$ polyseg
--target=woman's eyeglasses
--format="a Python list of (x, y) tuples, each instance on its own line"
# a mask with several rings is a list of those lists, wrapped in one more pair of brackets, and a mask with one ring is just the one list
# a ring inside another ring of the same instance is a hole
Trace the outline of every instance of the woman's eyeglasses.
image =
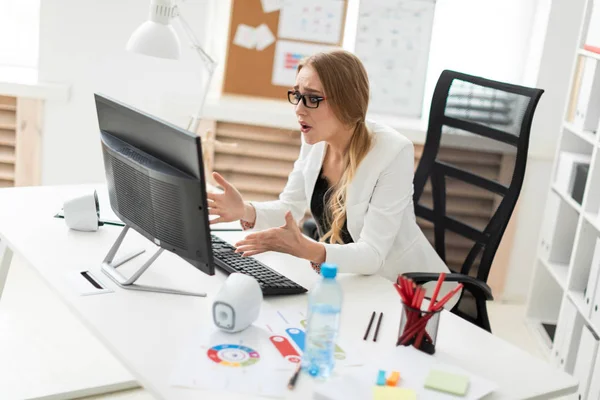
[(296, 105), (300, 102), (301, 98), (305, 107), (310, 108), (318, 108), (320, 102), (327, 98), (321, 96), (309, 94), (305, 94), (303, 95), (299, 92), (295, 90), (288, 90), (288, 99), (291, 104)]

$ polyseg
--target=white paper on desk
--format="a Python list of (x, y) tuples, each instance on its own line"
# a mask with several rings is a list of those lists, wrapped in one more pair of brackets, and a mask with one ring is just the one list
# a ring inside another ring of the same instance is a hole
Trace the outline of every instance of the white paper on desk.
[(344, 12), (344, 0), (305, 0), (301, 1), (293, 0), (285, 0), (281, 9), (278, 28), (278, 37), (281, 38), (324, 43), (339, 44), (342, 31), (342, 23)]
[(280, 398), (285, 396), (290, 375), (289, 370), (269, 341), (269, 333), (265, 330), (256, 326), (252, 326), (239, 333), (227, 333), (214, 328), (210, 323), (210, 327), (206, 327), (194, 334), (180, 351), (180, 356), (171, 377), (171, 385), (200, 389), (224, 390), (248, 394)]
[(237, 28), (236, 33), (234, 37), (233, 44), (249, 49), (254, 49), (257, 44), (256, 32), (255, 28), (245, 24), (239, 24)]
[(268, 47), (275, 42), (275, 37), (267, 25), (263, 23), (257, 27), (255, 31), (256, 37), (256, 49), (261, 51)]
[[(115, 292), (111, 288), (107, 287), (106, 284), (93, 273), (88, 270), (77, 270), (75, 271), (70, 271), (65, 274), (65, 278), (69, 283), (72, 289), (81, 296), (85, 296), (109, 293)], [(84, 275), (85, 272), (89, 279), (95, 281), (101, 288), (95, 287)]]
[[(414, 389), (417, 393), (418, 398), (430, 400), (450, 400), (459, 398), (469, 400), (475, 400), (483, 398), (497, 389), (497, 384), (458, 367), (438, 363), (434, 356), (430, 356), (417, 350), (410, 346), (399, 346), (390, 351), (389, 356), (377, 363), (345, 370), (343, 375), (338, 375), (323, 384), (316, 387), (314, 399), (323, 400), (359, 400), (372, 398), (372, 390), (379, 370), (392, 371), (399, 371), (401, 378), (397, 387)], [(470, 376), (469, 388), (466, 395), (459, 397), (449, 394), (428, 389), (423, 386), (431, 369), (440, 370)]]
[(283, 2), (283, 0), (261, 0), (262, 8), (264, 13), (268, 13), (280, 10)]
[(294, 85), (298, 65), (301, 60), (318, 52), (323, 52), (332, 50), (338, 48), (334, 46), (310, 44), (282, 40), (278, 40), (276, 45), (272, 78), (272, 84), (289, 87)]
[[(258, 326), (264, 327), (273, 334), (270, 339), (274, 346), (277, 342), (283, 350), (293, 348), (294, 353), (290, 355), (286, 355), (284, 359), (287, 363), (289, 368), (293, 369), (303, 353), (304, 349), (304, 341), (306, 333), (306, 315), (304, 309), (293, 307), (285, 307), (287, 308), (268, 309), (264, 309), (259, 319), (255, 324)], [(334, 350), (335, 363), (336, 367), (350, 367), (364, 364), (364, 358), (360, 351), (353, 347), (344, 340), (338, 340)], [(283, 354), (278, 350), (278, 351), (283, 358)]]

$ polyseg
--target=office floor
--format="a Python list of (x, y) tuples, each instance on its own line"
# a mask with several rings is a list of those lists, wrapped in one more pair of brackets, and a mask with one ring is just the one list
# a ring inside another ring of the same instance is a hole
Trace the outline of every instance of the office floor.
[[(14, 257), (3, 296), (0, 302), (0, 353), (8, 356), (12, 363), (0, 363), (0, 377), (15, 377), (15, 379), (3, 379), (3, 394), (8, 390), (9, 396), (3, 398), (19, 398), (30, 397), (36, 393), (30, 390), (36, 382), (40, 385), (55, 384), (58, 380), (73, 381), (74, 376), (81, 382), (89, 379), (91, 383), (97, 376), (110, 371), (117, 376), (128, 377), (128, 373), (76, 319), (58, 298), (21, 259)], [(489, 305), (489, 312), (494, 334), (501, 337), (537, 357), (544, 359), (544, 354), (535, 339), (535, 334), (525, 324), (525, 309), (524, 305), (506, 304), (495, 302)], [(140, 388), (120, 391), (105, 395), (82, 397), (87, 400), (111, 399), (116, 400), (153, 400), (152, 396)], [(24, 389), (23, 382), (27, 382), (28, 389)], [(35, 353), (30, 350), (34, 347), (37, 349)]]

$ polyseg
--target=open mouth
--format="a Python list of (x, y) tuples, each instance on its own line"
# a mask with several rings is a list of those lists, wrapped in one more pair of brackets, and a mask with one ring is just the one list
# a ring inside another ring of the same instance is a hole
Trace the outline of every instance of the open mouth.
[(311, 129), (313, 128), (309, 125), (302, 123), (300, 123), (300, 129), (303, 133), (307, 133)]

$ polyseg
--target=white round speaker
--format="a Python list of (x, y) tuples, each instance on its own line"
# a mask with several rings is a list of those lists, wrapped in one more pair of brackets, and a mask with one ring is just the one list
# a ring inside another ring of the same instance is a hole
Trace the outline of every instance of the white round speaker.
[(97, 231), (99, 226), (101, 225), (99, 221), (99, 204), (96, 190), (92, 192), (86, 193), (65, 201), (63, 208), (65, 222), (70, 229), (82, 231)]
[(262, 292), (259, 284), (253, 277), (239, 273), (232, 273), (228, 277), (214, 299), (212, 305), (213, 322), (219, 328), (228, 332), (238, 332), (247, 328), (258, 318), (263, 298)]

